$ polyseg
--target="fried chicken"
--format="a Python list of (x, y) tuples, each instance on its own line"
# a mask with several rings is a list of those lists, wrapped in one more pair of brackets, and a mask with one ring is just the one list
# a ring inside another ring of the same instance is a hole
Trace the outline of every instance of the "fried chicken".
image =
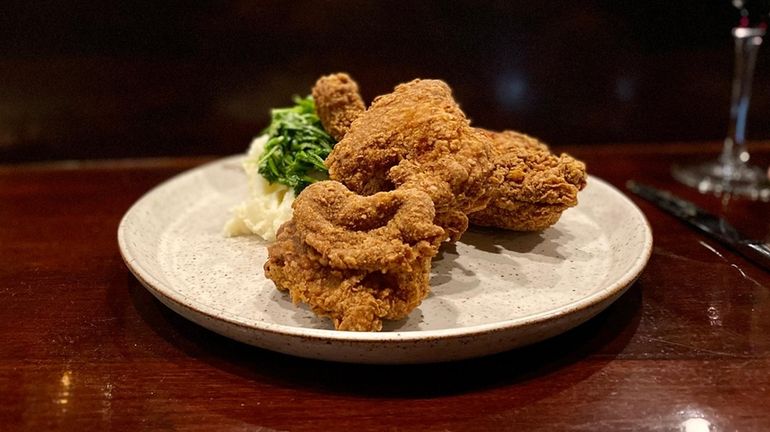
[(428, 296), (431, 260), (444, 240), (456, 241), (468, 227), (469, 219), (473, 224), (525, 231), (541, 230), (556, 222), (564, 210), (577, 204), (577, 194), (586, 184), (585, 164), (565, 154), (556, 157), (541, 141), (513, 131), (495, 132), (474, 128), (454, 100), (448, 85), (439, 80), (415, 80), (397, 86), (392, 93), (377, 97), (367, 110), (354, 82), (348, 75), (340, 73), (319, 78), (312, 91), (320, 120), (338, 142), (325, 161), (331, 180), (315, 183), (305, 189), (293, 203), (293, 218), (279, 229), (276, 242), (269, 246), (264, 271), (280, 290), (288, 291), (294, 303), (305, 302), (317, 315), (330, 318), (336, 330), (381, 331), (383, 320), (403, 319)]
[(527, 135), (512, 131), (496, 132), (478, 130), (492, 139), (496, 171), (503, 177), (503, 182), (496, 187), (496, 196), (484, 210), (469, 214), (470, 222), (475, 225), (496, 227), (518, 231), (537, 231), (542, 230), (556, 223), (565, 209), (577, 205), (577, 193), (584, 188), (586, 183), (586, 165), (566, 154), (554, 155), (545, 144)]
[(493, 168), (491, 149), (491, 138), (471, 127), (468, 120), (455, 101), (447, 84), (438, 80), (417, 80), (397, 86), (392, 93), (377, 97), (369, 108), (352, 122), (348, 131), (338, 143), (325, 161), (331, 178), (341, 182), (353, 191), (365, 195), (397, 189), (414, 189), (426, 192), (434, 203), (436, 214), (435, 222), (443, 228), (451, 241), (456, 241), (467, 228), (468, 222), (467, 214), (485, 208), (492, 196), (492, 190), (500, 180)]
[(413, 189), (400, 189), (364, 197), (355, 194), (337, 181), (321, 181), (308, 187), (295, 199), (293, 218), (279, 229), (276, 242), (268, 248), (269, 258), (264, 266), (265, 274), (282, 290), (288, 290), (293, 301), (307, 303), (316, 314), (330, 318), (337, 330), (380, 331), (383, 319), (395, 320), (406, 317), (429, 293), (430, 266), (444, 235), (442, 228), (432, 223), (435, 215), (432, 201), (426, 193)]
[(357, 83), (348, 75), (344, 73), (338, 73), (319, 78), (313, 88), (312, 93), (318, 115), (326, 131), (337, 141), (341, 140), (348, 131), (352, 122), (365, 111), (365, 105), (359, 92)]

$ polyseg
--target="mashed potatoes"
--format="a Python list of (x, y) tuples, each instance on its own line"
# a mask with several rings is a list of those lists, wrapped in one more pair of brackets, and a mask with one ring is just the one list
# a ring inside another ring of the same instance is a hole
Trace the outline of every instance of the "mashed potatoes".
[(290, 187), (277, 183), (271, 184), (258, 173), (259, 160), (268, 139), (266, 134), (253, 140), (243, 163), (243, 167), (248, 178), (249, 198), (245, 201), (232, 209), (232, 217), (225, 225), (224, 230), (225, 236), (233, 236), (255, 234), (266, 240), (271, 241), (275, 240), (277, 229), (292, 217), (292, 206), (295, 196), (293, 191)]

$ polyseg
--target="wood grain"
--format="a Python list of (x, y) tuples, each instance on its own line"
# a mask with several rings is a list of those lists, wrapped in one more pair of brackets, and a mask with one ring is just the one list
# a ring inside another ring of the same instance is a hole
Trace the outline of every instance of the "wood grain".
[[(447, 364), (385, 367), (338, 364), (293, 358), (236, 343), (194, 325), (162, 306), (139, 284), (122, 263), (116, 242), (116, 227), (122, 215), (137, 198), (162, 181), (206, 159), (163, 159), (0, 166), (0, 386), (0, 422), (5, 430), (475, 430), (678, 430), (706, 422), (716, 430), (767, 430), (770, 426), (770, 319), (770, 275), (650, 205), (633, 197), (650, 221), (656, 241), (651, 261), (635, 285), (604, 313), (572, 331), (536, 345), (485, 358)], [(740, 228), (770, 240), (770, 203), (724, 202), (673, 183), (667, 173), (670, 163), (716, 154), (718, 143), (672, 144), (651, 143), (564, 148), (587, 161), (591, 172), (621, 188), (631, 178), (666, 188), (726, 215)], [(755, 143), (755, 161), (770, 164), (770, 144)]]
[[(346, 70), (359, 82), (365, 101), (391, 91), (396, 84), (417, 78), (438, 78), (449, 82), (460, 105), (478, 127), (522, 130), (555, 145), (684, 140), (718, 140), (726, 134), (734, 54), (730, 28), (737, 23), (739, 12), (727, 1), (680, 0), (675, 2), (547, 1), (446, 2), (437, 0), (376, 2), (338, 1), (324, 8), (312, 1), (207, 2), (158, 5), (154, 2), (96, 2), (73, 0), (65, 3), (4, 1), (0, 30), (0, 161), (17, 161), (152, 156), (223, 155), (237, 152), (269, 122), (269, 109), (290, 104), (293, 94), (307, 95), (318, 76)], [(770, 139), (770, 49), (759, 49), (747, 134), (751, 139)]]

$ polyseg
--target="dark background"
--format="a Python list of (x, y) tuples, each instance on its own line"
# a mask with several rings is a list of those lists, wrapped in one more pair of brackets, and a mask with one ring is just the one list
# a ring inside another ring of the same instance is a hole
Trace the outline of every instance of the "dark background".
[[(730, 30), (739, 17), (729, 0), (647, 1), (500, 1), (496, 2), (380, 1), (233, 1), (169, 2), (143, 0), (127, 2), (52, 2), (5, 1), (0, 8), (0, 162), (55, 159), (189, 155), (221, 155), (241, 152), (267, 123), (269, 108), (288, 104), (293, 94), (307, 94), (318, 75), (346, 70), (358, 81), (367, 102), (401, 82), (418, 77), (444, 79), (451, 85), (459, 102), (475, 125), (496, 129), (515, 128), (557, 145), (647, 141), (654, 142), (721, 140), (726, 129), (733, 58)], [(749, 139), (770, 139), (770, 48), (760, 50), (748, 129)]]

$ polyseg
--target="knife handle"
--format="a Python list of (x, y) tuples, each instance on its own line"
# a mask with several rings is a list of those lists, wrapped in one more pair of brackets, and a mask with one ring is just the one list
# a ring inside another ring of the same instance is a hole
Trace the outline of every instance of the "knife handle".
[(770, 271), (770, 246), (759, 241), (744, 241), (736, 244), (737, 251), (750, 260), (759, 265), (766, 270)]

